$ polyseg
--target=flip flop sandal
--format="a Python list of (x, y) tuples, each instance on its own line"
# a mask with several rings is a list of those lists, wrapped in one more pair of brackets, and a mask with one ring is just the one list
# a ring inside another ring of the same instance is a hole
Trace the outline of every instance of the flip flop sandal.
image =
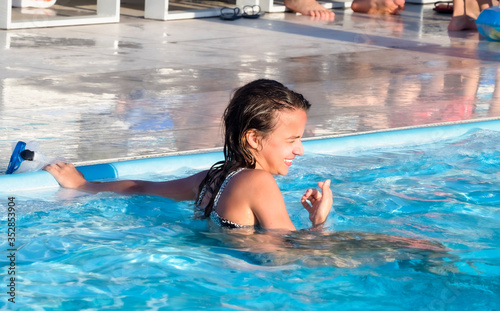
[(451, 1), (439, 1), (434, 3), (434, 7), (433, 10), (439, 13), (450, 14), (454, 13), (453, 12), (453, 2)]
[(18, 141), (12, 153), (6, 173), (7, 174), (11, 174), (17, 170), (21, 164), (21, 163), (25, 159), (21, 157), (21, 153), (25, 150), (26, 143), (21, 141)]
[(259, 5), (247, 5), (243, 7), (243, 12), (242, 17), (245, 18), (256, 19), (264, 15), (264, 12), (261, 12), (261, 9)]
[(239, 14), (242, 12), (241, 11), (238, 7), (234, 8), (227, 7), (223, 7), (220, 11), (220, 18), (223, 20), (234, 20), (238, 19), (243, 15)]

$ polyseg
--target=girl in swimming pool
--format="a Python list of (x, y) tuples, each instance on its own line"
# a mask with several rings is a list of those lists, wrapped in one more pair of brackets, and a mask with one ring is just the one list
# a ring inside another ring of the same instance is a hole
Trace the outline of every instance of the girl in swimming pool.
[[(293, 91), (276, 81), (260, 79), (252, 82), (238, 89), (234, 94), (222, 117), (225, 133), (224, 160), (213, 165), (210, 169), (182, 179), (160, 182), (128, 180), (105, 182), (88, 182), (71, 164), (63, 163), (49, 165), (44, 169), (55, 177), (61, 186), (90, 192), (109, 191), (126, 194), (146, 194), (162, 196), (179, 201), (192, 200), (204, 211), (204, 215), (222, 227), (241, 228), (258, 226), (265, 229), (295, 230), (286, 209), (283, 197), (273, 175), (286, 175), (296, 156), (302, 155), (304, 151), (301, 141), (307, 118), (306, 113), (310, 107), (309, 102), (300, 94)], [(301, 199), (301, 203), (308, 212), (313, 228), (320, 228), (327, 218), (332, 206), (332, 194), (329, 180), (317, 183), (320, 189), (308, 189)]]

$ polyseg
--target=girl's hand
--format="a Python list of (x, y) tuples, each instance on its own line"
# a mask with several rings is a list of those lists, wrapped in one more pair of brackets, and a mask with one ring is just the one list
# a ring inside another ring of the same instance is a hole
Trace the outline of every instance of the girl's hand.
[(65, 188), (76, 189), (82, 188), (87, 182), (81, 173), (76, 169), (74, 165), (68, 163), (60, 162), (56, 164), (50, 164), (44, 167), (46, 171), (53, 175), (60, 185)]
[(321, 192), (317, 189), (308, 189), (301, 199), (302, 206), (309, 212), (309, 219), (311, 220), (313, 227), (317, 227), (321, 225), (325, 222), (332, 207), (333, 202), (332, 193), (330, 186), (330, 180), (326, 180), (325, 182), (318, 182), (318, 186), (321, 190)]

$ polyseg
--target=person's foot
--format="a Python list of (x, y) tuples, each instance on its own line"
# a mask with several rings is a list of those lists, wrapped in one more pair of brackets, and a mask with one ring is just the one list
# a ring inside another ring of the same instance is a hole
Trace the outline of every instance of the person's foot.
[(461, 15), (459, 16), (453, 16), (448, 26), (448, 30), (451, 31), (458, 31), (473, 30), (477, 30), (477, 27), (475, 21), (477, 17), (473, 17), (466, 15)]
[(335, 13), (328, 9), (324, 7), (315, 0), (284, 0), (284, 3), (287, 8), (303, 15), (311, 16), (316, 18), (327, 19), (334, 19)]
[(385, 15), (389, 14), (396, 15), (403, 11), (405, 7), (405, 0), (353, 0), (352, 5), (351, 3), (351, 8), (354, 12), (372, 14), (380, 14)]
[(480, 13), (480, 8), (477, 0), (454, 0), (454, 9), (452, 18), (448, 26), (448, 31), (476, 30), (478, 30), (475, 21)]

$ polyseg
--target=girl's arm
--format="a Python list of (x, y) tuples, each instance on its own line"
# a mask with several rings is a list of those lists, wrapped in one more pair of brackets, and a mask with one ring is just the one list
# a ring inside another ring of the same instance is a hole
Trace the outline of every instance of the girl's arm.
[(44, 169), (53, 175), (62, 187), (95, 193), (109, 191), (124, 194), (146, 194), (166, 197), (177, 201), (190, 200), (196, 200), (198, 193), (198, 186), (206, 175), (206, 171), (201, 172), (186, 178), (175, 180), (160, 182), (156, 182), (137, 180), (127, 180), (104, 182), (88, 182), (79, 171), (71, 164), (61, 162), (56, 164), (47, 165)]
[[(266, 229), (279, 229), (293, 231), (295, 228), (288, 215), (282, 194), (274, 178), (271, 174), (256, 170), (255, 171), (252, 182), (247, 184), (253, 184), (251, 190), (252, 210), (259, 223), (260, 226)], [(332, 206), (333, 201), (330, 186), (330, 180), (317, 183), (321, 190), (315, 189), (308, 189), (301, 199), (301, 203), (309, 213), (309, 218), (312, 223), (312, 229), (320, 229), (326, 220)]]
[(251, 204), (252, 210), (259, 224), (262, 228), (274, 230), (281, 230), (292, 231), (296, 230), (288, 214), (282, 194), (273, 176), (270, 174), (261, 170), (254, 170), (254, 180), (250, 183), (253, 185), (250, 193), (252, 193), (251, 200), (252, 200)]

